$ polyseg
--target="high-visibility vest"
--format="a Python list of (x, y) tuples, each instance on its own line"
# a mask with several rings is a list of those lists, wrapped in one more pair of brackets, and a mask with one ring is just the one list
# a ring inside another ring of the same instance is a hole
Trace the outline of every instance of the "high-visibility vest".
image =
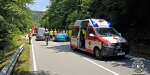
[(86, 38), (86, 30), (82, 29), (82, 33), (84, 34), (84, 38)]
[(31, 30), (28, 34), (28, 37), (32, 37), (32, 33)]
[(68, 33), (70, 38), (71, 38), (72, 34), (72, 29), (71, 31), (70, 29)]
[(54, 31), (54, 35), (58, 34), (57, 33), (57, 31)]
[(53, 35), (53, 31), (50, 31), (50, 35)]

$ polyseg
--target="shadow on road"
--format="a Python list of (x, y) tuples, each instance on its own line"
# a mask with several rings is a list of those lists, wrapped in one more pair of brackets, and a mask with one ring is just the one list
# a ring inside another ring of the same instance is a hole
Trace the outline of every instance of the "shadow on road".
[(53, 74), (48, 71), (32, 71), (28, 74), (33, 75), (59, 75), (57, 74)]
[(39, 45), (42, 46), (47, 46), (45, 45)]
[(29, 71), (31, 72), (27, 71), (18, 71), (18, 73), (14, 73), (10, 75), (59, 75), (57, 74), (53, 74), (48, 71), (44, 71), (40, 70), (42, 71)]
[[(93, 60), (98, 61), (111, 62), (112, 64), (111, 63), (112, 67), (121, 67), (119, 66), (123, 67), (132, 68), (132, 65), (134, 61), (133, 60), (132, 61), (130, 57), (126, 57), (122, 58), (118, 57), (109, 57), (105, 58), (102, 60), (97, 60), (92, 54), (85, 52), (77, 50), (75, 51), (71, 50), (70, 45), (68, 44), (64, 44), (66, 45), (61, 45), (49, 47), (45, 47), (48, 49), (50, 49), (56, 51), (56, 53), (63, 52), (71, 52), (75, 54), (82, 56), (80, 57), (85, 57), (90, 59)], [(145, 69), (145, 70), (149, 75), (150, 73), (150, 62), (144, 61), (143, 61)]]
[(45, 48), (51, 49), (56, 51), (57, 50), (59, 52), (73, 52), (70, 50), (68, 50), (68, 45), (62, 45), (58, 46), (47, 47)]

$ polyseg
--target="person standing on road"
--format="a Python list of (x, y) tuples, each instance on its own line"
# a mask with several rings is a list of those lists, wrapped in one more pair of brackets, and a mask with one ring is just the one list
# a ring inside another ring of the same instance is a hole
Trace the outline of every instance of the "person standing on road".
[(54, 37), (55, 37), (57, 33), (56, 28), (54, 31)]
[(69, 41), (71, 39), (72, 33), (72, 29), (70, 29), (68, 33), (69, 37)]
[(58, 28), (57, 33), (60, 33), (60, 30)]
[(32, 32), (30, 28), (29, 30), (28, 36), (29, 40), (29, 44), (31, 44), (32, 34)]
[(84, 29), (82, 29), (81, 36), (81, 46), (84, 47), (85, 47), (85, 42), (86, 34), (86, 30)]
[(46, 47), (48, 44), (49, 38), (49, 34), (48, 29), (46, 29), (44, 34), (46, 42)]
[(54, 39), (53, 38), (53, 30), (51, 28), (50, 35), (50, 40)]

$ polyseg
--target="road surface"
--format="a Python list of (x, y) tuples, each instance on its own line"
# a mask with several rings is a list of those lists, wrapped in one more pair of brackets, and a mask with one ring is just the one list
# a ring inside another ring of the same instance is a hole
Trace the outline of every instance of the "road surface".
[[(69, 42), (49, 42), (49, 46), (45, 46), (45, 41), (34, 41), (35, 37), (34, 36), (32, 40), (31, 51), (31, 66), (30, 68), (31, 74), (46, 75), (131, 75), (136, 72), (134, 72), (132, 66), (133, 60), (130, 59), (133, 58), (128, 56), (123, 59), (119, 58), (106, 58), (103, 60), (98, 60), (93, 57), (92, 54), (87, 53), (79, 51), (73, 51), (70, 49)], [(141, 73), (143, 74), (150, 75), (150, 62), (143, 60), (145, 70)]]

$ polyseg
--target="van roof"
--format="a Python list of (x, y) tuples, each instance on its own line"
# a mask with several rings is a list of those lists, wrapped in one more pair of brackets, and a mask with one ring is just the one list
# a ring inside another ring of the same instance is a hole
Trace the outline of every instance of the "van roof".
[(81, 22), (84, 21), (89, 21), (87, 20), (76, 20), (74, 24), (74, 26), (80, 26)]
[(94, 26), (95, 27), (110, 27), (108, 23), (105, 19), (95, 19), (91, 18), (91, 19), (77, 20), (75, 21), (74, 26), (80, 26), (82, 21), (89, 21), (90, 25)]

